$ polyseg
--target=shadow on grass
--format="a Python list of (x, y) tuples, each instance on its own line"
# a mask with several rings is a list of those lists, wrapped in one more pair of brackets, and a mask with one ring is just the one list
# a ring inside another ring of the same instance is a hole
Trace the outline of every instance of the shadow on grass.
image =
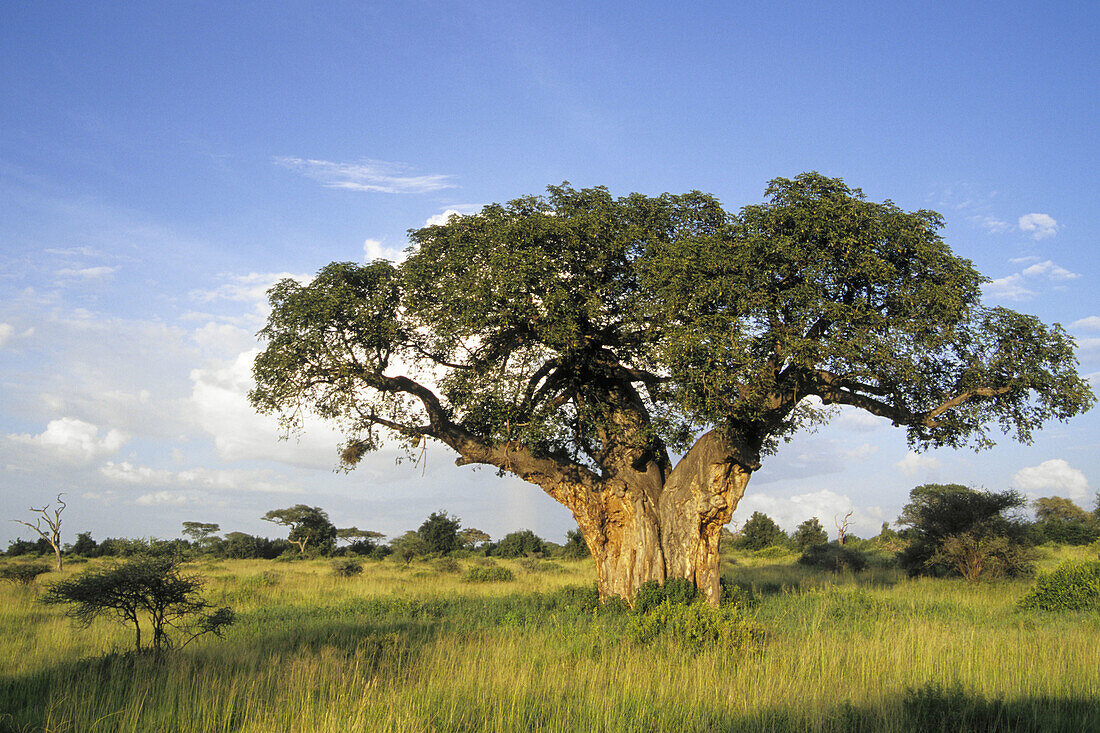
[(904, 573), (896, 568), (874, 565), (857, 572), (845, 571), (835, 572), (784, 562), (776, 563), (751, 565), (727, 564), (722, 566), (722, 577), (727, 581), (759, 596), (774, 595), (811, 587), (850, 586), (868, 588), (889, 588), (904, 580)]
[(880, 731), (954, 731), (972, 733), (1076, 733), (1100, 730), (1100, 700), (1094, 698), (1052, 697), (1045, 696), (1007, 700), (986, 698), (955, 688), (928, 686), (910, 691), (879, 708), (861, 708), (846, 703), (826, 711), (812, 720), (798, 709), (767, 709), (741, 716), (706, 706), (692, 707), (689, 700), (673, 709), (654, 708), (646, 699), (627, 698), (602, 700), (597, 708), (592, 701), (567, 697), (551, 702), (534, 692), (474, 699), (438, 699), (429, 706), (430, 729), (441, 731), (488, 731), (506, 715), (515, 730), (561, 730), (616, 731), (737, 733), (821, 731), (825, 733), (876, 733)]

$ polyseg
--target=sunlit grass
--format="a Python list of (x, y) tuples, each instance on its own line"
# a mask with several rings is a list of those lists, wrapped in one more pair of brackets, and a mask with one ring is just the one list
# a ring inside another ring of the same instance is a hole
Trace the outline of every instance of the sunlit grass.
[[(123, 625), (101, 620), (87, 630), (74, 629), (58, 608), (37, 605), (34, 588), (0, 586), (0, 731), (337, 731), (912, 730), (918, 715), (973, 709), (980, 719), (1014, 721), (1017, 730), (1084, 730), (1100, 726), (1100, 614), (1021, 613), (1014, 605), (1027, 581), (973, 585), (951, 580), (910, 579), (891, 568), (843, 574), (820, 573), (793, 565), (793, 558), (738, 557), (722, 571), (734, 583), (755, 588), (761, 603), (754, 613), (769, 635), (761, 651), (731, 654), (708, 650), (696, 653), (664, 640), (644, 647), (629, 640), (624, 615), (583, 613), (548, 601), (560, 587), (593, 582), (589, 562), (560, 562), (558, 572), (540, 572), (508, 560), (515, 581), (465, 584), (460, 573), (439, 571), (432, 563), (367, 562), (360, 577), (336, 578), (327, 562), (220, 561), (189, 566), (207, 577), (210, 600), (234, 606), (241, 618), (223, 640), (207, 639), (161, 660), (128, 654), (131, 637)], [(1059, 550), (1045, 564), (1076, 553)]]

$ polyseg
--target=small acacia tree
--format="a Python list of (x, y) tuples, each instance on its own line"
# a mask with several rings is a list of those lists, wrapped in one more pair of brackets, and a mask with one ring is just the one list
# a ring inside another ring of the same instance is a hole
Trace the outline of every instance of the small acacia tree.
[[(56, 498), (58, 506), (50, 513), (50, 503), (38, 509), (32, 507), (29, 511), (39, 515), (34, 524), (21, 520), (11, 520), (35, 531), (52, 549), (55, 554), (58, 572), (63, 569), (62, 548), (60, 534), (62, 521), (61, 514), (66, 507), (65, 503), (62, 499), (63, 494), (58, 494)], [(45, 522), (45, 529), (41, 526)]]
[(288, 540), (299, 548), (300, 555), (305, 555), (308, 547), (322, 554), (330, 554), (334, 548), (338, 530), (330, 521), (327, 513), (320, 508), (300, 504), (284, 509), (270, 510), (261, 519), (291, 528)]
[(930, 211), (905, 212), (891, 202), (873, 203), (839, 179), (810, 173), (769, 183), (765, 203), (730, 213), (708, 194), (612, 197), (605, 188), (576, 190), (566, 185), (411, 232), (410, 255), (401, 263), (331, 263), (307, 285), (285, 279), (269, 291), (272, 311), (261, 335), (268, 344), (255, 361), (251, 404), (295, 430), (306, 411), (338, 422), (348, 437), (341, 456), (349, 467), (380, 445), (383, 430), (412, 449), (431, 438), (458, 453), (458, 464), (487, 464), (537, 485), (572, 512), (594, 557), (600, 593), (631, 598), (643, 581), (685, 577), (715, 605), (719, 599), (719, 537), (762, 459), (802, 426), (827, 419), (829, 404), (860, 408), (905, 428), (911, 446), (991, 446), (990, 424), (1026, 442), (1047, 419), (1067, 420), (1093, 404), (1090, 386), (1077, 374), (1072, 339), (1059, 325), (1048, 327), (1034, 317), (979, 303), (983, 276), (940, 239), (941, 216)]
[(138, 556), (118, 563), (91, 568), (74, 577), (51, 584), (40, 600), (47, 604), (64, 604), (70, 607), (65, 613), (86, 628), (99, 615), (112, 615), (122, 621), (133, 625), (135, 632), (135, 651), (142, 651), (142, 620), (147, 617), (152, 631), (151, 647), (156, 653), (169, 648), (174, 644), (170, 630), (179, 630), (184, 636), (181, 648), (197, 637), (210, 633), (220, 636), (224, 629), (234, 621), (234, 612), (228, 608), (215, 608), (200, 596), (204, 581), (197, 576), (181, 574), (177, 558)]
[(788, 539), (787, 534), (772, 519), (762, 512), (757, 511), (752, 514), (743, 527), (738, 537), (737, 544), (741, 547), (748, 550), (759, 550), (771, 546), (785, 544)]

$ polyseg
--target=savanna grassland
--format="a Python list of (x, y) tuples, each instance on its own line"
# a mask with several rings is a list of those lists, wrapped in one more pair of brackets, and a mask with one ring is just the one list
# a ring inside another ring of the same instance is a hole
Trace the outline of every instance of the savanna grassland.
[[(41, 576), (35, 586), (0, 584), (0, 731), (127, 731), (247, 732), (302, 731), (718, 731), (1100, 730), (1100, 612), (1048, 613), (1019, 611), (1014, 602), (1029, 588), (1027, 580), (969, 584), (959, 580), (909, 579), (892, 567), (837, 574), (800, 568), (792, 555), (774, 556), (728, 555), (722, 575), (753, 594), (742, 613), (763, 636), (737, 647), (700, 646), (685, 636), (642, 640), (637, 616), (620, 604), (591, 604), (591, 561), (495, 561), (515, 573), (512, 581), (474, 583), (462, 579), (476, 561), (368, 562), (357, 577), (336, 577), (329, 561), (199, 561), (186, 568), (207, 577), (206, 597), (235, 609), (239, 618), (222, 639), (208, 637), (160, 657), (131, 654), (132, 629), (104, 618), (81, 630), (64, 616), (64, 609), (35, 601), (56, 572)], [(1042, 566), (1095, 554), (1095, 548), (1048, 549)]]

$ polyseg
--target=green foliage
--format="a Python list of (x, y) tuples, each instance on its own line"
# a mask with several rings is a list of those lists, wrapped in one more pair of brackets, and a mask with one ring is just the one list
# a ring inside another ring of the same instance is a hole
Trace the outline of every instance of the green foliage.
[(1021, 608), (1051, 611), (1058, 611), (1100, 609), (1100, 561), (1067, 561), (1049, 573), (1040, 574), (1029, 591), (1017, 602)]
[(648, 581), (639, 586), (634, 598), (633, 609), (635, 613), (645, 613), (663, 603), (667, 603), (675, 605), (686, 605), (695, 601), (698, 596), (698, 590), (692, 582), (684, 578), (669, 578), (663, 585), (654, 580)]
[(443, 573), (457, 573), (461, 571), (461, 566), (458, 561), (451, 557), (442, 557), (437, 559), (431, 564), (436, 571)]
[[(913, 446), (989, 446), (991, 424), (1025, 442), (1045, 420), (1067, 420), (1095, 401), (1088, 383), (1077, 374), (1072, 340), (1063, 329), (1012, 311), (980, 305), (981, 275), (969, 261), (953, 254), (938, 234), (944, 220), (932, 211), (905, 212), (889, 201), (874, 204), (841, 180), (810, 172), (769, 182), (765, 202), (731, 214), (708, 194), (612, 197), (605, 188), (548, 187), (546, 195), (525, 197), (411, 232), (411, 255), (401, 263), (331, 263), (306, 285), (287, 279), (270, 290), (271, 314), (261, 334), (267, 346), (254, 362), (256, 385), (249, 398), (258, 411), (277, 414), (288, 431), (297, 428), (307, 410), (338, 423), (349, 438), (343, 459), (349, 466), (380, 445), (379, 430), (388, 430), (410, 450), (432, 437), (465, 454), (465, 459), (513, 470), (513, 456), (550, 457), (574, 470), (602, 468), (622, 452), (608, 449), (600, 435), (628, 449), (642, 462), (669, 464), (667, 448), (686, 449), (698, 425), (714, 425), (737, 445), (747, 466), (799, 427), (826, 417), (803, 400), (813, 394), (827, 404), (856, 405), (905, 426)], [(396, 360), (411, 366), (411, 376), (390, 376), (385, 369)], [(433, 375), (434, 391), (415, 380), (416, 374)]]
[(1087, 523), (1093, 518), (1090, 514), (1069, 499), (1061, 497), (1038, 497), (1033, 503), (1038, 521), (1043, 522), (1058, 520), (1064, 522)]
[(329, 520), (327, 513), (318, 507), (311, 507), (301, 504), (289, 508), (268, 511), (261, 519), (291, 528), (288, 541), (298, 546), (300, 554), (306, 554), (307, 550), (329, 556), (334, 549), (337, 532), (336, 528)]
[(363, 570), (362, 564), (358, 559), (342, 558), (333, 562), (333, 572), (337, 577), (348, 578), (354, 577), (362, 574)]
[(742, 528), (737, 543), (739, 548), (755, 551), (772, 546), (786, 544), (788, 538), (786, 534), (772, 519), (762, 512), (755, 511)]
[(172, 647), (171, 630), (181, 630), (188, 635), (181, 646), (202, 635), (210, 633), (221, 636), (223, 629), (234, 622), (234, 612), (228, 608), (215, 608), (200, 596), (204, 581), (197, 576), (181, 574), (178, 559), (168, 557), (138, 557), (120, 562), (88, 568), (79, 575), (50, 584), (40, 600), (44, 603), (68, 605), (66, 614), (86, 628), (99, 615), (110, 615), (133, 625), (135, 630), (135, 649), (142, 650), (141, 619), (147, 616), (153, 632), (151, 647), (157, 652)]
[(805, 548), (798, 560), (799, 565), (833, 571), (859, 571), (864, 569), (868, 563), (866, 557), (862, 552), (836, 542), (809, 545)]
[(590, 556), (590, 551), (579, 528), (567, 531), (567, 539), (563, 549), (562, 556), (568, 559), (578, 559)]
[(808, 547), (814, 545), (822, 545), (828, 543), (828, 535), (817, 517), (813, 517), (804, 521), (799, 524), (791, 538), (792, 543), (798, 550), (804, 550)]
[(528, 529), (524, 529), (507, 534), (496, 546), (491, 554), (501, 557), (510, 558), (521, 557), (531, 554), (542, 553), (545, 549), (543, 540), (532, 531)]
[(628, 629), (634, 641), (645, 645), (662, 638), (695, 651), (711, 648), (715, 648), (728, 652), (740, 652), (761, 648), (764, 638), (763, 628), (734, 607), (724, 606), (713, 608), (703, 602), (685, 604), (666, 601), (630, 617)]
[(394, 557), (403, 561), (406, 565), (413, 559), (430, 553), (429, 547), (420, 534), (414, 531), (409, 531), (390, 541), (390, 548)]
[(72, 545), (70, 550), (73, 554), (85, 557), (95, 557), (97, 553), (97, 543), (91, 536), (90, 532), (78, 533), (76, 540)]
[(6, 581), (17, 584), (28, 585), (33, 584), (38, 576), (50, 571), (50, 565), (44, 562), (36, 562), (16, 561), (0, 564), (0, 581)]
[(899, 562), (910, 574), (959, 575), (975, 580), (981, 577), (1015, 576), (1030, 573), (1033, 556), (1028, 550), (1028, 528), (1022, 521), (1004, 516), (1006, 511), (1023, 507), (1027, 501), (1015, 490), (996, 493), (971, 489), (960, 485), (927, 484), (916, 487), (910, 491), (910, 501), (904, 508), (898, 523), (908, 526), (908, 544), (899, 555)]
[(427, 552), (445, 555), (459, 548), (460, 544), (458, 534), (460, 526), (460, 522), (458, 518), (450, 516), (444, 511), (439, 511), (431, 514), (420, 526), (417, 533), (424, 542)]
[(505, 582), (514, 580), (514, 574), (510, 569), (499, 566), (475, 566), (468, 569), (462, 576), (462, 581), (470, 583), (499, 582)]

